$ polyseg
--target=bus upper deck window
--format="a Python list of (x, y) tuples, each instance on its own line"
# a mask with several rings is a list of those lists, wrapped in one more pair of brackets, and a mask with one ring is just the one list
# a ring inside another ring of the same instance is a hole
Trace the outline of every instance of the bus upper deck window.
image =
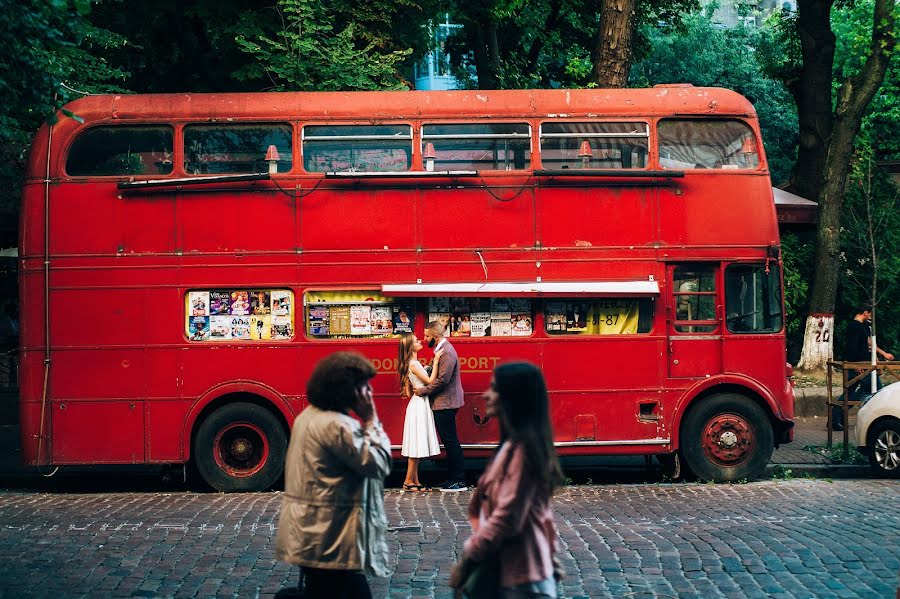
[(756, 169), (760, 161), (754, 132), (746, 123), (732, 119), (667, 119), (660, 121), (658, 128), (660, 164), (663, 168), (681, 169)]
[(434, 171), (461, 170), (522, 170), (530, 167), (531, 159), (531, 141), (530, 126), (525, 123), (478, 123), (476, 124), (432, 124), (423, 126), (423, 150), (430, 143), (434, 149)]
[(412, 129), (410, 125), (399, 124), (397, 125), (306, 125), (302, 131), (302, 149), (304, 169), (309, 172), (396, 172), (409, 170), (412, 163)]
[(546, 168), (577, 169), (618, 169), (645, 168), (647, 163), (649, 133), (648, 124), (640, 122), (551, 122), (542, 124), (540, 132), (541, 156), (542, 165)]
[(100, 126), (88, 129), (80, 133), (70, 148), (66, 163), (66, 173), (71, 176), (166, 175), (172, 172), (173, 131), (171, 127), (163, 126)]
[(268, 171), (268, 164), (265, 159), (269, 147), (274, 145), (278, 153), (277, 172), (288, 172), (292, 165), (292, 152), (291, 148), (292, 132), (291, 126), (283, 124), (203, 124), (205, 125), (187, 125), (184, 130), (185, 169), (188, 174), (196, 175), (205, 174), (244, 174), (263, 173)]

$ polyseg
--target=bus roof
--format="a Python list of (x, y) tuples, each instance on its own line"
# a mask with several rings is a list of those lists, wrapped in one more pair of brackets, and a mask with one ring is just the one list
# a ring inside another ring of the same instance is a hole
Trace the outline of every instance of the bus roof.
[(650, 117), (672, 115), (737, 115), (754, 118), (756, 114), (751, 103), (741, 95), (723, 88), (694, 87), (685, 83), (635, 89), (403, 91), (391, 92), (276, 92), (254, 93), (103, 95), (85, 97), (69, 103), (66, 108), (89, 122), (106, 120), (151, 119), (173, 120), (186, 119), (311, 119), (382, 120), (435, 118), (558, 118)]

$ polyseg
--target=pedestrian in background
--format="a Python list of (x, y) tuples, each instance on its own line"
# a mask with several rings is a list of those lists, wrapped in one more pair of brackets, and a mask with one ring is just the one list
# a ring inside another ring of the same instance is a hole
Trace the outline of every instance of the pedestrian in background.
[[(451, 574), (449, 585), (457, 590), (457, 596), (463, 595), (473, 598), (496, 596), (502, 599), (557, 598), (557, 583), (562, 573), (556, 558), (557, 538), (551, 505), (552, 493), (564, 480), (555, 449), (550, 423), (547, 388), (541, 371), (529, 362), (502, 364), (495, 369), (490, 388), (485, 393), (486, 415), (499, 418), (501, 445), (479, 481), (469, 505), (468, 516), (474, 532), (465, 543), (462, 556)], [(484, 582), (492, 570), (498, 570), (499, 580)]]
[[(385, 537), (387, 522), (384, 509), (384, 480), (391, 470), (390, 442), (376, 414), (370, 381), (377, 374), (374, 365), (359, 354), (339, 351), (323, 359), (315, 367), (307, 383), (307, 395), (310, 405), (295, 419), (286, 458), (285, 488), (276, 541), (276, 558), (301, 567), (301, 590), (305, 579), (305, 596), (311, 599), (363, 599), (371, 597), (366, 575), (385, 576), (389, 575), (388, 552)], [(352, 410), (363, 424), (349, 414)]]
[[(865, 305), (858, 308), (853, 319), (848, 323), (845, 334), (843, 360), (849, 362), (862, 362), (871, 363), (871, 354), (872, 342), (871, 333), (872, 307)], [(850, 386), (847, 391), (849, 401), (858, 401), (870, 393), (870, 378), (866, 377)], [(844, 416), (842, 406), (832, 406), (832, 421), (831, 425), (833, 431), (843, 431), (843, 424)], [(876, 346), (876, 354), (889, 361), (893, 360), (894, 356)], [(849, 379), (855, 378), (864, 371), (849, 369), (847, 375)], [(838, 396), (837, 401), (842, 402), (843, 396)], [(878, 378), (878, 389), (882, 386)]]

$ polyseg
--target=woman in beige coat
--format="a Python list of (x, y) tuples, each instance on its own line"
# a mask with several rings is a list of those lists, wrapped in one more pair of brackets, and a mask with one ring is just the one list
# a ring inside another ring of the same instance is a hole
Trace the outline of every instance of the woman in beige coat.
[[(371, 598), (366, 575), (385, 576), (389, 574), (385, 535), (387, 524), (383, 501), (384, 479), (391, 470), (390, 442), (376, 414), (369, 382), (377, 373), (372, 364), (358, 353), (338, 352), (327, 357), (316, 365), (307, 384), (307, 394), (310, 405), (295, 420), (286, 459), (285, 489), (276, 542), (276, 558), (301, 566), (307, 597), (314, 599)], [(351, 409), (360, 420), (349, 415)]]

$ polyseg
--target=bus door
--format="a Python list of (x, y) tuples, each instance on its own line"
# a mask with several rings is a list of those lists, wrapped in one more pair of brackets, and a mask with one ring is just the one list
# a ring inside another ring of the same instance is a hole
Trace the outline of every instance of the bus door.
[(668, 297), (667, 315), (668, 327), (668, 377), (673, 378), (696, 378), (715, 375), (722, 372), (722, 334), (718, 318), (721, 311), (717, 294), (718, 264), (698, 264), (670, 265), (669, 280), (673, 282)]
[(725, 328), (723, 354), (725, 372), (739, 372), (763, 383), (769, 389), (779, 389), (784, 383), (784, 368), (782, 331), (783, 327), (781, 276), (779, 265), (775, 259), (765, 262), (728, 264), (724, 271), (724, 298)]

